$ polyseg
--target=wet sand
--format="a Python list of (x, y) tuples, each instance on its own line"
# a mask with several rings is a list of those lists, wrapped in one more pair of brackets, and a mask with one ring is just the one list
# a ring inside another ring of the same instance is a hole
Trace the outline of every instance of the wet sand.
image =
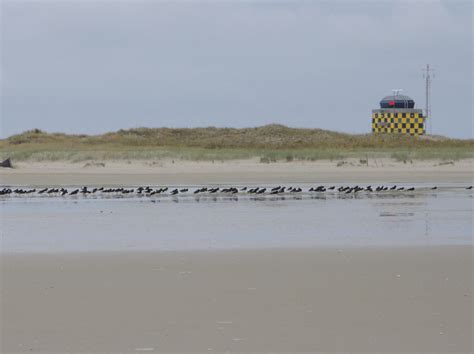
[(37, 351), (52, 352), (102, 351), (123, 352), (159, 351), (277, 351), (294, 352), (298, 351), (447, 352), (472, 352), (472, 283), (473, 279), (472, 246), (444, 246), (440, 247), (384, 248), (346, 248), (262, 250), (205, 252), (147, 252), (108, 253), (2, 254), (1, 308), (2, 312), (1, 352)]
[(0, 184), (12, 185), (109, 185), (176, 184), (197, 185), (201, 184), (286, 183), (359, 183), (363, 182), (378, 183), (411, 183), (415, 182), (436, 183), (473, 183), (474, 161), (469, 159), (454, 162), (453, 164), (440, 161), (416, 161), (404, 163), (388, 159), (370, 160), (368, 167), (354, 159), (346, 159), (344, 165), (337, 167), (338, 161), (310, 161), (279, 162), (266, 164), (254, 159), (222, 162), (161, 161), (113, 162), (105, 161), (105, 167), (94, 165), (86, 168), (87, 163), (47, 162), (19, 162), (14, 169), (0, 169)]

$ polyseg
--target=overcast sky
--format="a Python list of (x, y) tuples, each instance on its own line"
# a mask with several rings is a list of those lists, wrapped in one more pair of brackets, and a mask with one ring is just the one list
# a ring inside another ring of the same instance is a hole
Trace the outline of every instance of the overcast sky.
[(399, 88), (414, 99), (418, 108), (424, 108), (424, 85), (421, 68), (429, 62), (436, 70), (432, 93), (433, 133), (462, 138), (473, 137), (472, 83), (473, 11), (471, 1), (253, 1), (78, 1), (3, 1), (1, 7), (1, 138), (37, 127), (47, 131), (92, 134), (132, 127), (178, 127), (219, 126), (244, 127), (278, 123), (294, 127), (314, 127), (354, 133), (370, 132), (371, 109), (377, 108), (381, 98)]

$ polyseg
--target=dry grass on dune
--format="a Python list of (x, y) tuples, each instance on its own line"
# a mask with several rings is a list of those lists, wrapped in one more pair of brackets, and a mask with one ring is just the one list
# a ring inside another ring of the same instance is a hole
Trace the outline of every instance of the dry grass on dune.
[(422, 137), (372, 135), (374, 134), (354, 135), (318, 129), (305, 129), (291, 128), (280, 125), (269, 125), (261, 127), (237, 129), (231, 128), (138, 128), (107, 133), (100, 135), (69, 135), (61, 133), (47, 133), (37, 129), (24, 132), (0, 141), (0, 157), (10, 156), (17, 160), (61, 160), (78, 161), (100, 159), (150, 159), (173, 158), (191, 160), (221, 160), (259, 157), (265, 162), (283, 159), (289, 160), (300, 159), (316, 160), (321, 159), (335, 159), (354, 156), (359, 157), (372, 155), (393, 157), (398, 160), (415, 159), (458, 159), (474, 157), (474, 140), (463, 140)]

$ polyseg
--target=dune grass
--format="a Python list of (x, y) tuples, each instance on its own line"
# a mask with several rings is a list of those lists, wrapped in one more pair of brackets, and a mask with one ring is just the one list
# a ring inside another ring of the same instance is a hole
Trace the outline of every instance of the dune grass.
[(239, 129), (233, 128), (190, 128), (186, 129), (154, 128), (141, 128), (125, 130), (98, 135), (69, 135), (61, 133), (47, 133), (37, 129), (29, 131), (0, 140), (0, 158), (10, 157), (14, 161), (63, 161), (78, 162), (92, 160), (154, 160), (169, 159), (199, 161), (220, 161), (240, 159), (259, 158), (261, 162), (308, 160), (312, 161), (325, 159), (334, 160), (353, 157), (361, 159), (387, 157), (400, 161), (427, 159), (456, 160), (474, 158), (474, 140), (460, 140), (456, 139), (365, 134), (360, 136), (316, 129), (304, 129), (290, 128), (279, 125), (269, 125), (263, 127)]

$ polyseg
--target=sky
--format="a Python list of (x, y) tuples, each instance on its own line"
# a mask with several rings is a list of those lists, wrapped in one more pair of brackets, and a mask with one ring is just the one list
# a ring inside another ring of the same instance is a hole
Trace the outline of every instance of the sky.
[(415, 1), (278, 1), (142, 1), (80, 0), (47, 1), (1, 0), (1, 107), (0, 138), (35, 128), (51, 132), (94, 134), (136, 127), (249, 127), (275, 123), (296, 127), (320, 128), (352, 133), (365, 133), (371, 130), (371, 110), (378, 107), (380, 99), (398, 89), (415, 100), (417, 108), (424, 108), (425, 96), (422, 68), (428, 63), (436, 69), (432, 85), (432, 133), (459, 138), (473, 138), (473, 56), (472, 1)]

